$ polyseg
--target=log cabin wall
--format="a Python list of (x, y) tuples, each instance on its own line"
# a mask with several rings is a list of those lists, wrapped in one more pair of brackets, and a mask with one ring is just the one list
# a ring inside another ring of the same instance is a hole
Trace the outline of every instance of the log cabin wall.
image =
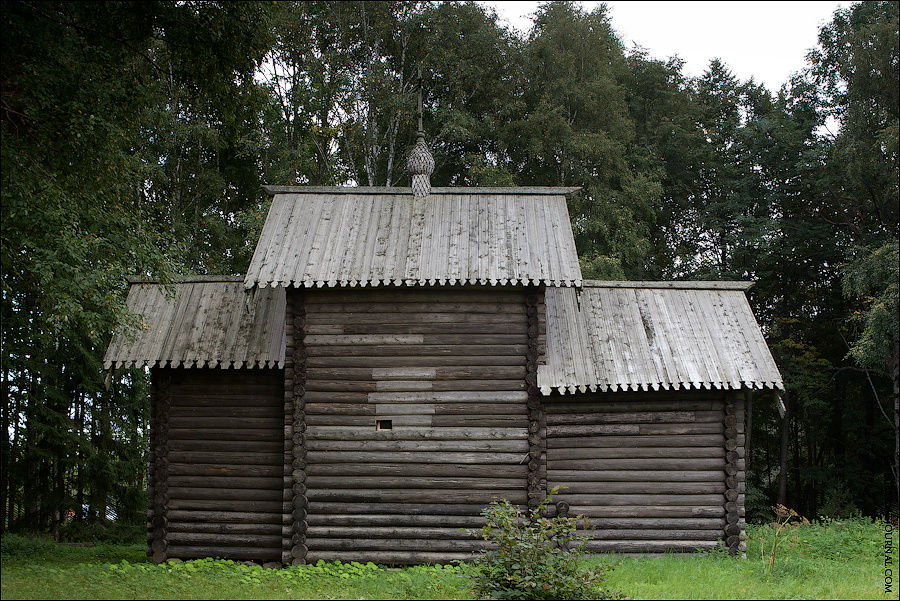
[(283, 476), (284, 449), (282, 371), (272, 369), (154, 369), (152, 373), (152, 488), (148, 538), (154, 559), (216, 557), (262, 561), (281, 561), (285, 506), (288, 497)]
[(592, 551), (647, 553), (709, 549), (724, 541), (733, 554), (744, 550), (744, 515), (743, 398), (732, 392), (715, 391), (587, 393), (546, 399), (548, 488), (566, 485), (556, 498), (560, 512), (589, 517), (594, 529), (588, 549)]
[(295, 344), (302, 345), (306, 368), (303, 398), (304, 424), (305, 531), (302, 537), (307, 562), (336, 559), (388, 563), (426, 563), (465, 559), (482, 544), (460, 529), (481, 526), (480, 510), (493, 499), (504, 498), (524, 506), (528, 499), (529, 471), (536, 467), (530, 454), (528, 392), (526, 388), (526, 352), (538, 339), (529, 335), (525, 288), (511, 289), (416, 289), (288, 291), (289, 312), (304, 314), (302, 331), (294, 334)]

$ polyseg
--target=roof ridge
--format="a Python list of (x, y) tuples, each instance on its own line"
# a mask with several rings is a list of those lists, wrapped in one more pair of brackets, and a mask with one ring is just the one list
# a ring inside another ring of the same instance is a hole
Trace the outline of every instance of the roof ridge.
[[(412, 187), (378, 187), (368, 186), (362, 187), (340, 186), (294, 186), (262, 185), (263, 189), (271, 196), (278, 194), (392, 194), (413, 195)], [(580, 187), (536, 186), (513, 186), (509, 187), (433, 187), (430, 195), (455, 194), (495, 194), (532, 195), (565, 195), (568, 199), (582, 188)]]

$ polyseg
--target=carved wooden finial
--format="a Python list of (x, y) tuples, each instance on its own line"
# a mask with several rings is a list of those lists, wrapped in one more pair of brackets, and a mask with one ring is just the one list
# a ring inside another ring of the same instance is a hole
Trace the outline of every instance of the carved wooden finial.
[(431, 190), (430, 177), (434, 170), (435, 162), (425, 141), (422, 112), (422, 84), (421, 67), (419, 67), (418, 102), (418, 126), (417, 141), (409, 155), (407, 163), (407, 170), (411, 174), (413, 195), (417, 197), (424, 197), (429, 195)]

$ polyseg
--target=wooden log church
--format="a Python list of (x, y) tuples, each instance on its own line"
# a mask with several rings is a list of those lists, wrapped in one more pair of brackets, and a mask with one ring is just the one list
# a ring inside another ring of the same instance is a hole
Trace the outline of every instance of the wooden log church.
[(534, 507), (558, 484), (566, 487), (555, 499), (555, 511), (589, 516), (594, 526), (591, 550), (630, 552), (690, 551), (723, 544), (734, 554), (744, 549), (744, 401), (753, 390), (782, 388), (781, 378), (744, 295), (749, 284), (736, 282), (583, 282), (566, 205), (572, 188), (431, 188), (428, 179), (433, 164), (421, 137), (410, 158), (412, 188), (267, 187), (273, 202), (246, 276), (185, 278), (167, 289), (150, 280), (133, 280), (128, 297), (129, 310), (142, 316), (142, 328), (117, 332), (105, 356), (106, 367), (147, 366), (152, 374), (151, 471), (148, 547), (155, 560), (212, 556), (287, 564), (339, 559), (388, 563), (432, 563), (468, 558), (484, 544), (463, 531), (481, 525), (480, 510), (494, 498)]

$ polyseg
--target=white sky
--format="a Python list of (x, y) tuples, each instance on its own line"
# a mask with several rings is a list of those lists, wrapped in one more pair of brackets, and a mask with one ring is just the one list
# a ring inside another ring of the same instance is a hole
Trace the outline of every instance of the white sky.
[[(741, 81), (751, 78), (775, 92), (791, 75), (804, 67), (806, 53), (817, 45), (818, 27), (830, 21), (834, 10), (848, 7), (852, 2), (822, 1), (790, 2), (786, 1), (748, 2), (667, 2), (617, 1), (606, 1), (610, 9), (612, 25), (628, 49), (636, 45), (645, 48), (652, 57), (663, 59), (676, 55), (685, 60), (684, 74), (691, 76), (701, 75), (711, 59), (719, 57)], [(540, 3), (535, 1), (482, 1), (481, 4), (494, 7), (503, 22), (521, 31), (527, 31), (531, 25), (530, 16)], [(583, 0), (582, 5), (589, 10), (601, 2)]]

